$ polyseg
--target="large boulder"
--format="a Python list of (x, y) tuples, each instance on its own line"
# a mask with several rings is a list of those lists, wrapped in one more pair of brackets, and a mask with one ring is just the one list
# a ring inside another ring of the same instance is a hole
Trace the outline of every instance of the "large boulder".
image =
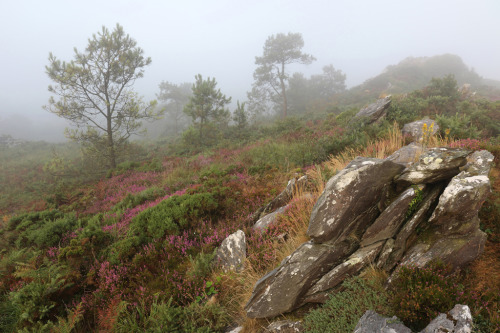
[(432, 119), (427, 118), (410, 123), (404, 125), (402, 131), (403, 136), (409, 137), (413, 139), (413, 141), (417, 142), (421, 142), (423, 140), (424, 136), (428, 137), (437, 133), (439, 129), (439, 125)]
[(477, 228), (475, 231), (463, 236), (458, 236), (442, 237), (438, 235), (434, 235), (428, 239), (418, 242), (405, 253), (401, 261), (401, 265), (405, 266), (412, 265), (419, 267), (424, 267), (432, 261), (437, 259), (445, 263), (449, 264), (454, 268), (459, 268), (465, 266), (477, 258), (483, 252), (486, 239), (486, 234)]
[(404, 167), (391, 161), (372, 158), (357, 157), (342, 170), (328, 181), (323, 192), (313, 208), (307, 233), (315, 243), (330, 241), (340, 241), (350, 234), (362, 234), (368, 225), (372, 223), (379, 213), (377, 205), (383, 198), (382, 194), (396, 176), (400, 174)]
[(353, 244), (348, 242), (344, 242), (335, 245), (329, 244), (315, 244), (311, 242), (307, 242), (302, 245), (288, 257), (284, 259), (279, 267), (267, 274), (256, 283), (250, 299), (245, 307), (248, 317), (253, 318), (264, 318), (273, 317), (292, 310), (296, 308), (299, 298), (317, 281), (334, 266), (339, 264), (345, 257), (354, 252), (355, 248)]
[(239, 230), (234, 233), (230, 235), (225, 239), (223, 241), (220, 246), (217, 250), (215, 258), (215, 263), (221, 267), (225, 271), (241, 271), (244, 267), (244, 261), (246, 257), (246, 240), (244, 232), (241, 230)]
[(381, 255), (378, 260), (377, 266), (382, 267), (382, 266), (388, 271), (392, 270), (392, 269), (402, 257), (408, 246), (407, 242), (411, 235), (415, 233), (417, 228), (423, 221), (427, 219), (432, 212), (431, 210), (433, 207), (442, 190), (442, 186), (434, 186), (427, 195), (425, 195), (419, 204), (415, 213), (411, 215), (401, 229), (400, 229), (395, 237), (394, 241), (386, 245), (391, 245), (391, 248), (385, 250), (387, 255)]
[(428, 150), (420, 156), (418, 162), (414, 163), (397, 178), (395, 181), (406, 186), (412, 184), (433, 183), (442, 180), (448, 179), (456, 175), (460, 172), (459, 168), (463, 166), (467, 163), (467, 157), (470, 153), (470, 151), (458, 148), (448, 148), (443, 147), (439, 148), (433, 148)]
[(426, 185), (421, 185), (418, 187), (411, 187), (406, 190), (387, 207), (375, 221), (372, 225), (370, 225), (364, 234), (361, 241), (361, 246), (366, 246), (385, 239), (392, 238), (397, 232), (409, 213), (411, 204), (419, 195), (422, 196), (422, 192)]
[(372, 123), (380, 119), (385, 116), (387, 108), (390, 106), (391, 100), (391, 96), (387, 96), (387, 97), (380, 99), (364, 108), (363, 108), (355, 115), (354, 119), (359, 118), (366, 119), (368, 123)]
[(385, 242), (381, 241), (358, 250), (343, 262), (331, 270), (326, 274), (313, 286), (309, 290), (303, 298), (301, 304), (310, 303), (325, 303), (329, 298), (329, 291), (341, 284), (343, 280), (349, 276), (355, 276), (365, 267), (375, 260)]

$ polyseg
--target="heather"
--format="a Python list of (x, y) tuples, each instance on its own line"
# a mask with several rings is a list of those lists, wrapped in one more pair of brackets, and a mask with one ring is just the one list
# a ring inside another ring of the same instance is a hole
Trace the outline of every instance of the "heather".
[[(244, 326), (247, 331), (258, 330), (267, 323), (247, 319), (243, 308), (256, 281), (275, 267), (304, 240), (312, 208), (326, 181), (357, 155), (384, 158), (405, 144), (405, 139), (397, 134), (406, 122), (429, 116), (440, 126), (440, 132), (426, 137), (426, 146), (445, 145), (473, 150), (488, 149), (498, 158), (500, 128), (492, 119), (498, 119), (500, 104), (460, 94), (454, 81), (450, 77), (432, 81), (426, 88), (403, 95), (396, 95), (385, 120), (371, 125), (351, 119), (358, 109), (348, 105), (333, 105), (328, 109), (250, 125), (235, 138), (233, 127), (217, 133), (217, 139), (205, 146), (180, 139), (168, 143), (144, 143), (136, 160), (125, 161), (106, 173), (91, 177), (81, 173), (70, 179), (50, 173), (50, 158), (40, 160), (48, 165), (35, 170), (44, 176), (26, 175), (23, 159), (10, 163), (3, 173), (18, 177), (4, 177), (13, 193), (1, 201), (0, 258), (0, 331), (33, 330), (43, 332), (153, 331), (220, 332), (236, 324)], [(500, 272), (499, 220), (500, 216), (499, 171), (496, 165), (492, 171), (492, 191), (481, 211), (482, 230), (488, 234), (485, 253), (465, 271), (456, 272), (439, 262), (425, 269), (402, 267), (393, 288), (386, 291), (366, 273), (360, 278), (346, 281), (339, 293), (323, 306), (290, 316), (303, 317), (310, 331), (350, 329), (366, 308), (378, 309), (389, 315), (397, 315), (403, 322), (416, 328), (422, 327), (438, 312), (448, 311), (455, 303), (466, 303), (471, 307), (479, 332), (495, 332), (500, 322), (498, 314), (500, 284), (496, 278)], [(274, 224), (263, 230), (252, 229), (253, 214), (283, 190), (290, 178), (307, 174), (311, 184), (306, 190), (295, 192), (289, 205)], [(247, 255), (244, 272), (224, 272), (212, 264), (216, 249), (226, 237), (238, 230), (244, 230), (247, 240)], [(67, 152), (66, 170), (82, 169), (77, 158)], [(37, 190), (23, 197), (14, 184), (28, 183)], [(358, 303), (344, 306), (354, 296)]]

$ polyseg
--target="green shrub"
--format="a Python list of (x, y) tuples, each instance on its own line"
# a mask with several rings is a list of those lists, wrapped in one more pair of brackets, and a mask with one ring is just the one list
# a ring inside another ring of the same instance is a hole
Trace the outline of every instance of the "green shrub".
[(352, 332), (362, 315), (369, 309), (382, 313), (387, 313), (388, 309), (387, 304), (387, 295), (385, 291), (374, 287), (373, 285), (359, 277), (354, 277), (344, 281), (342, 285), (343, 290), (333, 294), (329, 300), (321, 307), (308, 313), (304, 319), (304, 324), (305, 332), (325, 333), (326, 332), (339, 333)]
[(148, 201), (151, 201), (160, 197), (166, 195), (166, 191), (164, 189), (157, 187), (151, 187), (134, 195), (130, 193), (117, 204), (113, 208), (114, 211), (123, 210), (135, 207), (144, 203)]
[(145, 210), (133, 218), (129, 233), (148, 237), (149, 239), (162, 237), (166, 234), (176, 234), (183, 229), (188, 228), (192, 222), (205, 218), (208, 219), (217, 211), (218, 204), (211, 193), (197, 193), (193, 194), (186, 194), (179, 196), (173, 196), (164, 200), (157, 205)]
[(480, 133), (478, 129), (472, 122), (470, 116), (463, 114), (459, 115), (457, 112), (454, 116), (440, 115), (436, 116), (436, 120), (440, 128), (441, 134), (443, 137), (446, 135), (445, 131), (450, 130), (448, 136), (449, 137), (455, 139), (466, 139), (468, 138), (473, 139), (478, 138)]
[(117, 264), (121, 261), (132, 257), (139, 251), (140, 245), (146, 242), (137, 236), (129, 236), (114, 243), (107, 248), (109, 262), (113, 264)]
[(216, 254), (216, 249), (211, 253), (206, 254), (202, 252), (198, 253), (194, 259), (189, 255), (190, 265), (190, 270), (188, 270), (187, 275), (192, 278), (202, 279), (208, 276), (212, 271), (212, 262)]

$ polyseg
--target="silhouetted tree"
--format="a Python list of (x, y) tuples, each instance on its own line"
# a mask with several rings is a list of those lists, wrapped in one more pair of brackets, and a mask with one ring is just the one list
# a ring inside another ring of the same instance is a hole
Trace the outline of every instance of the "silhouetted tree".
[(155, 102), (146, 103), (131, 89), (137, 79), (143, 77), (144, 68), (151, 63), (151, 59), (143, 56), (143, 50), (137, 46), (136, 41), (126, 34), (118, 23), (112, 33), (104, 25), (101, 31), (94, 35), (88, 41), (88, 45), (84, 52), (80, 52), (75, 48), (74, 60), (68, 62), (61, 62), (50, 52), (49, 59), (50, 64), (46, 67), (46, 71), (51, 80), (55, 82), (55, 86), (49, 85), (49, 91), (59, 97), (57, 101), (51, 96), (48, 105), (44, 107), (49, 111), (72, 122), (78, 128), (66, 131), (67, 137), (84, 144), (84, 148), (105, 157), (108, 168), (115, 168), (117, 156), (126, 145), (131, 135), (140, 133), (141, 119), (153, 119), (156, 115), (154, 111)]
[(258, 87), (264, 90), (260, 92), (262, 98), (266, 98), (276, 102), (276, 95), (281, 101), (281, 106), (284, 118), (287, 116), (287, 101), (286, 92), (287, 82), (289, 78), (287, 71), (287, 65), (294, 63), (307, 64), (311, 63), (316, 59), (312, 56), (301, 51), (304, 45), (303, 39), (301, 33), (290, 33), (286, 34), (280, 33), (279, 34), (270, 36), (266, 41), (263, 50), (263, 55), (256, 58), (255, 62), (258, 66), (253, 75), (255, 80), (254, 87)]
[(188, 83), (175, 84), (165, 81), (160, 83), (159, 88), (160, 88), (160, 92), (157, 97), (161, 104), (160, 106), (164, 108), (170, 119), (174, 120), (175, 132), (177, 134), (179, 130), (179, 124), (185, 119), (186, 115), (183, 110), (192, 95), (192, 84)]

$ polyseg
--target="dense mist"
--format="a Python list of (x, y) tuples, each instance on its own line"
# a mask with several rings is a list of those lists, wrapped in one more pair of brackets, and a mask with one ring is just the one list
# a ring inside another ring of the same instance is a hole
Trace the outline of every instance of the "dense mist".
[[(330, 65), (346, 74), (346, 88), (354, 87), (383, 72), (388, 66), (397, 64), (407, 57), (427, 57), (442, 54), (456, 54), (481, 77), (500, 80), (500, 48), (497, 21), (500, 5), (497, 1), (483, 1), (472, 5), (464, 1), (417, 1), (410, 3), (394, 1), (344, 3), (327, 1), (304, 2), (303, 1), (270, 1), (245, 2), (217, 1), (213, 2), (191, 1), (182, 3), (118, 1), (73, 3), (62, 1), (43, 3), (35, 1), (4, 2), (0, 3), (0, 41), (2, 48), (0, 55), (0, 134), (7, 134), (20, 139), (55, 141), (65, 140), (63, 132), (68, 124), (42, 108), (51, 96), (47, 90), (50, 81), (45, 71), (50, 51), (63, 61), (71, 61), (74, 55), (73, 48), (84, 50), (90, 37), (104, 26), (111, 28), (119, 23), (153, 61), (146, 69), (144, 78), (135, 81), (134, 88), (146, 100), (156, 99), (160, 91), (160, 83), (166, 81), (174, 84), (193, 83), (197, 74), (217, 79), (218, 86), (232, 101), (229, 108), (234, 111), (237, 101), (245, 101), (254, 81), (255, 57), (261, 56), (265, 40), (271, 35), (292, 32), (302, 34), (305, 43), (303, 50), (317, 59), (309, 65), (291, 65), (291, 73), (300, 72), (307, 78), (321, 73), (323, 67)], [(157, 128), (152, 131), (160, 136), (162, 130)]]

